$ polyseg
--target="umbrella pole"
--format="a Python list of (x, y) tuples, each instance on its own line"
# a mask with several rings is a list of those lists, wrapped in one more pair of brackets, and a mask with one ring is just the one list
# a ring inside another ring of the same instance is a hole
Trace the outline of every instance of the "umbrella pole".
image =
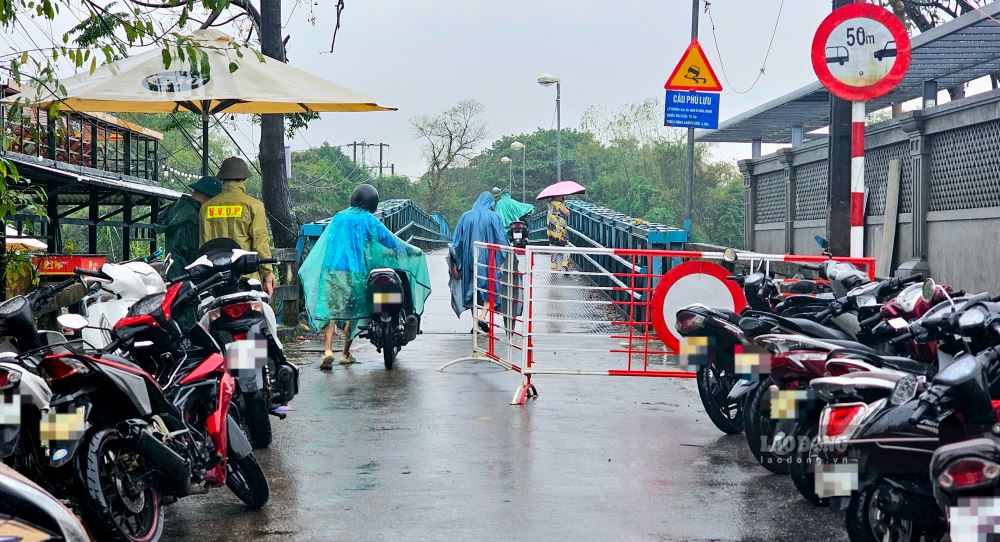
[(202, 111), (202, 143), (201, 147), (202, 151), (202, 170), (201, 174), (205, 176), (209, 175), (209, 117), (207, 111)]

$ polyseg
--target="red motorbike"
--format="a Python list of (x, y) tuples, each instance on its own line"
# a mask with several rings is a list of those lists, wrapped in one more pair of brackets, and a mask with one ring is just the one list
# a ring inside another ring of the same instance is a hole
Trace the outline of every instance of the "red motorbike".
[[(158, 539), (163, 528), (162, 506), (192, 493), (192, 483), (209, 487), (225, 485), (253, 510), (263, 507), (269, 499), (268, 483), (247, 438), (230, 412), (235, 383), (215, 342), (204, 329), (196, 325), (185, 337), (173, 316), (197, 301), (199, 293), (228, 278), (229, 271), (218, 274), (196, 286), (186, 280), (172, 284), (165, 293), (152, 294), (139, 300), (113, 328), (114, 340), (102, 351), (64, 351), (48, 353), (41, 358), (37, 368), (53, 390), (52, 410), (78, 417), (80, 437), (50, 441), (48, 458), (41, 454), (42, 476), (68, 493), (79, 479), (82, 511), (88, 525), (106, 540), (148, 542)], [(79, 471), (71, 477), (65, 470)]]

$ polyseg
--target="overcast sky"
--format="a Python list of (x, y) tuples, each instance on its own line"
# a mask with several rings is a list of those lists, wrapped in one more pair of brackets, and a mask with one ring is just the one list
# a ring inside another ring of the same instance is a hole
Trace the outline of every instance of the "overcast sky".
[[(691, 0), (347, 0), (335, 51), (328, 53), (335, 19), (331, 0), (283, 0), (290, 63), (400, 109), (395, 112), (359, 113), (327, 113), (289, 143), (295, 151), (328, 143), (339, 145), (357, 140), (390, 144), (386, 160), (396, 164), (396, 171), (418, 178), (427, 168), (410, 124), (411, 118), (437, 113), (469, 98), (483, 103), (491, 138), (555, 127), (554, 106), (555, 88), (537, 85), (537, 76), (548, 72), (562, 78), (562, 126), (575, 128), (587, 106), (598, 105), (609, 109), (663, 95), (663, 84), (690, 41)], [(710, 0), (718, 41), (717, 48), (708, 15), (701, 13), (700, 40), (723, 83), (721, 116), (723, 120), (815, 80), (808, 55), (813, 32), (830, 8), (830, 0)], [(65, 12), (48, 28), (25, 26), (44, 45), (41, 33), (60, 39), (63, 30), (77, 22), (83, 10), (74, 15)], [(257, 128), (246, 124), (233, 131), (246, 152), (256, 155)], [(718, 160), (749, 157), (749, 144), (717, 145)], [(10, 47), (32, 47), (24, 30), (17, 29), (0, 40)], [(763, 61), (777, 19), (779, 23), (763, 77), (748, 91)], [(314, 10), (315, 24), (310, 22), (310, 7)], [(377, 160), (377, 148), (367, 161)]]
[[(466, 98), (483, 102), (491, 136), (553, 128), (555, 88), (538, 86), (536, 77), (549, 72), (562, 78), (562, 126), (577, 127), (582, 112), (593, 104), (611, 108), (663, 94), (663, 84), (690, 40), (690, 0), (472, 0), (348, 0), (334, 54), (327, 53), (334, 16), (327, 2), (318, 2), (315, 27), (308, 22), (307, 7), (300, 6), (288, 17), (293, 2), (287, 1), (290, 62), (398, 108), (397, 112), (325, 114), (291, 144), (296, 151), (323, 143), (342, 144), (361, 139), (391, 144), (388, 156), (400, 172), (416, 177), (425, 170), (420, 144), (408, 123), (412, 117), (439, 112)], [(723, 78), (722, 120), (814, 80), (808, 52), (814, 30), (831, 8), (828, 0), (785, 0), (765, 74), (751, 91), (744, 93), (760, 70), (782, 0), (711, 0), (711, 6), (727, 78)], [(724, 77), (709, 18), (701, 13), (700, 40), (720, 78)], [(748, 157), (750, 145), (725, 145), (716, 152), (718, 159)]]

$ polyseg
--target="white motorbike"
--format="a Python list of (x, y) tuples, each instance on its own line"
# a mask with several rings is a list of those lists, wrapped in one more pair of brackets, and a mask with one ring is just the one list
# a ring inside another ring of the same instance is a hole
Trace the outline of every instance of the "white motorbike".
[[(116, 322), (125, 316), (134, 303), (147, 295), (166, 292), (166, 286), (160, 272), (149, 264), (142, 261), (133, 261), (119, 264), (107, 263), (102, 265), (98, 272), (80, 272), (81, 276), (91, 288), (91, 292), (82, 301), (82, 315), (88, 319), (88, 326), (81, 331), (81, 337), (86, 345), (91, 348), (102, 348), (111, 343), (110, 331)], [(168, 256), (162, 273), (169, 269), (170, 261)]]

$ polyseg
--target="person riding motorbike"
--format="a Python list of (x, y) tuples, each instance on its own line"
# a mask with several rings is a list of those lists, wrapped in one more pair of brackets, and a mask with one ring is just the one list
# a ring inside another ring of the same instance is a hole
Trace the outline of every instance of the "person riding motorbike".
[[(216, 177), (224, 182), (221, 193), (210, 199), (201, 206), (200, 215), (200, 245), (217, 238), (230, 238), (237, 242), (242, 249), (258, 253), (260, 259), (271, 259), (271, 254), (266, 216), (263, 203), (246, 193), (245, 181), (251, 176), (245, 161), (237, 157), (230, 157), (223, 161)], [(263, 289), (269, 295), (273, 293), (276, 281), (272, 266), (268, 264), (260, 266), (260, 276)]]
[(325, 330), (324, 355), (320, 369), (327, 370), (332, 368), (334, 357), (332, 342), (335, 327), (342, 327), (345, 335), (344, 346), (339, 362), (344, 365), (357, 362), (350, 350), (354, 338), (368, 325), (371, 313), (371, 300), (365, 295), (369, 273), (378, 267), (404, 270), (410, 283), (415, 311), (420, 314), (430, 289), (425, 256), (422, 250), (399, 239), (374, 216), (380, 196), (374, 186), (363, 184), (355, 188), (351, 196), (350, 207), (336, 214), (317, 241), (299, 270), (299, 277), (303, 287), (309, 324), (314, 331)]

